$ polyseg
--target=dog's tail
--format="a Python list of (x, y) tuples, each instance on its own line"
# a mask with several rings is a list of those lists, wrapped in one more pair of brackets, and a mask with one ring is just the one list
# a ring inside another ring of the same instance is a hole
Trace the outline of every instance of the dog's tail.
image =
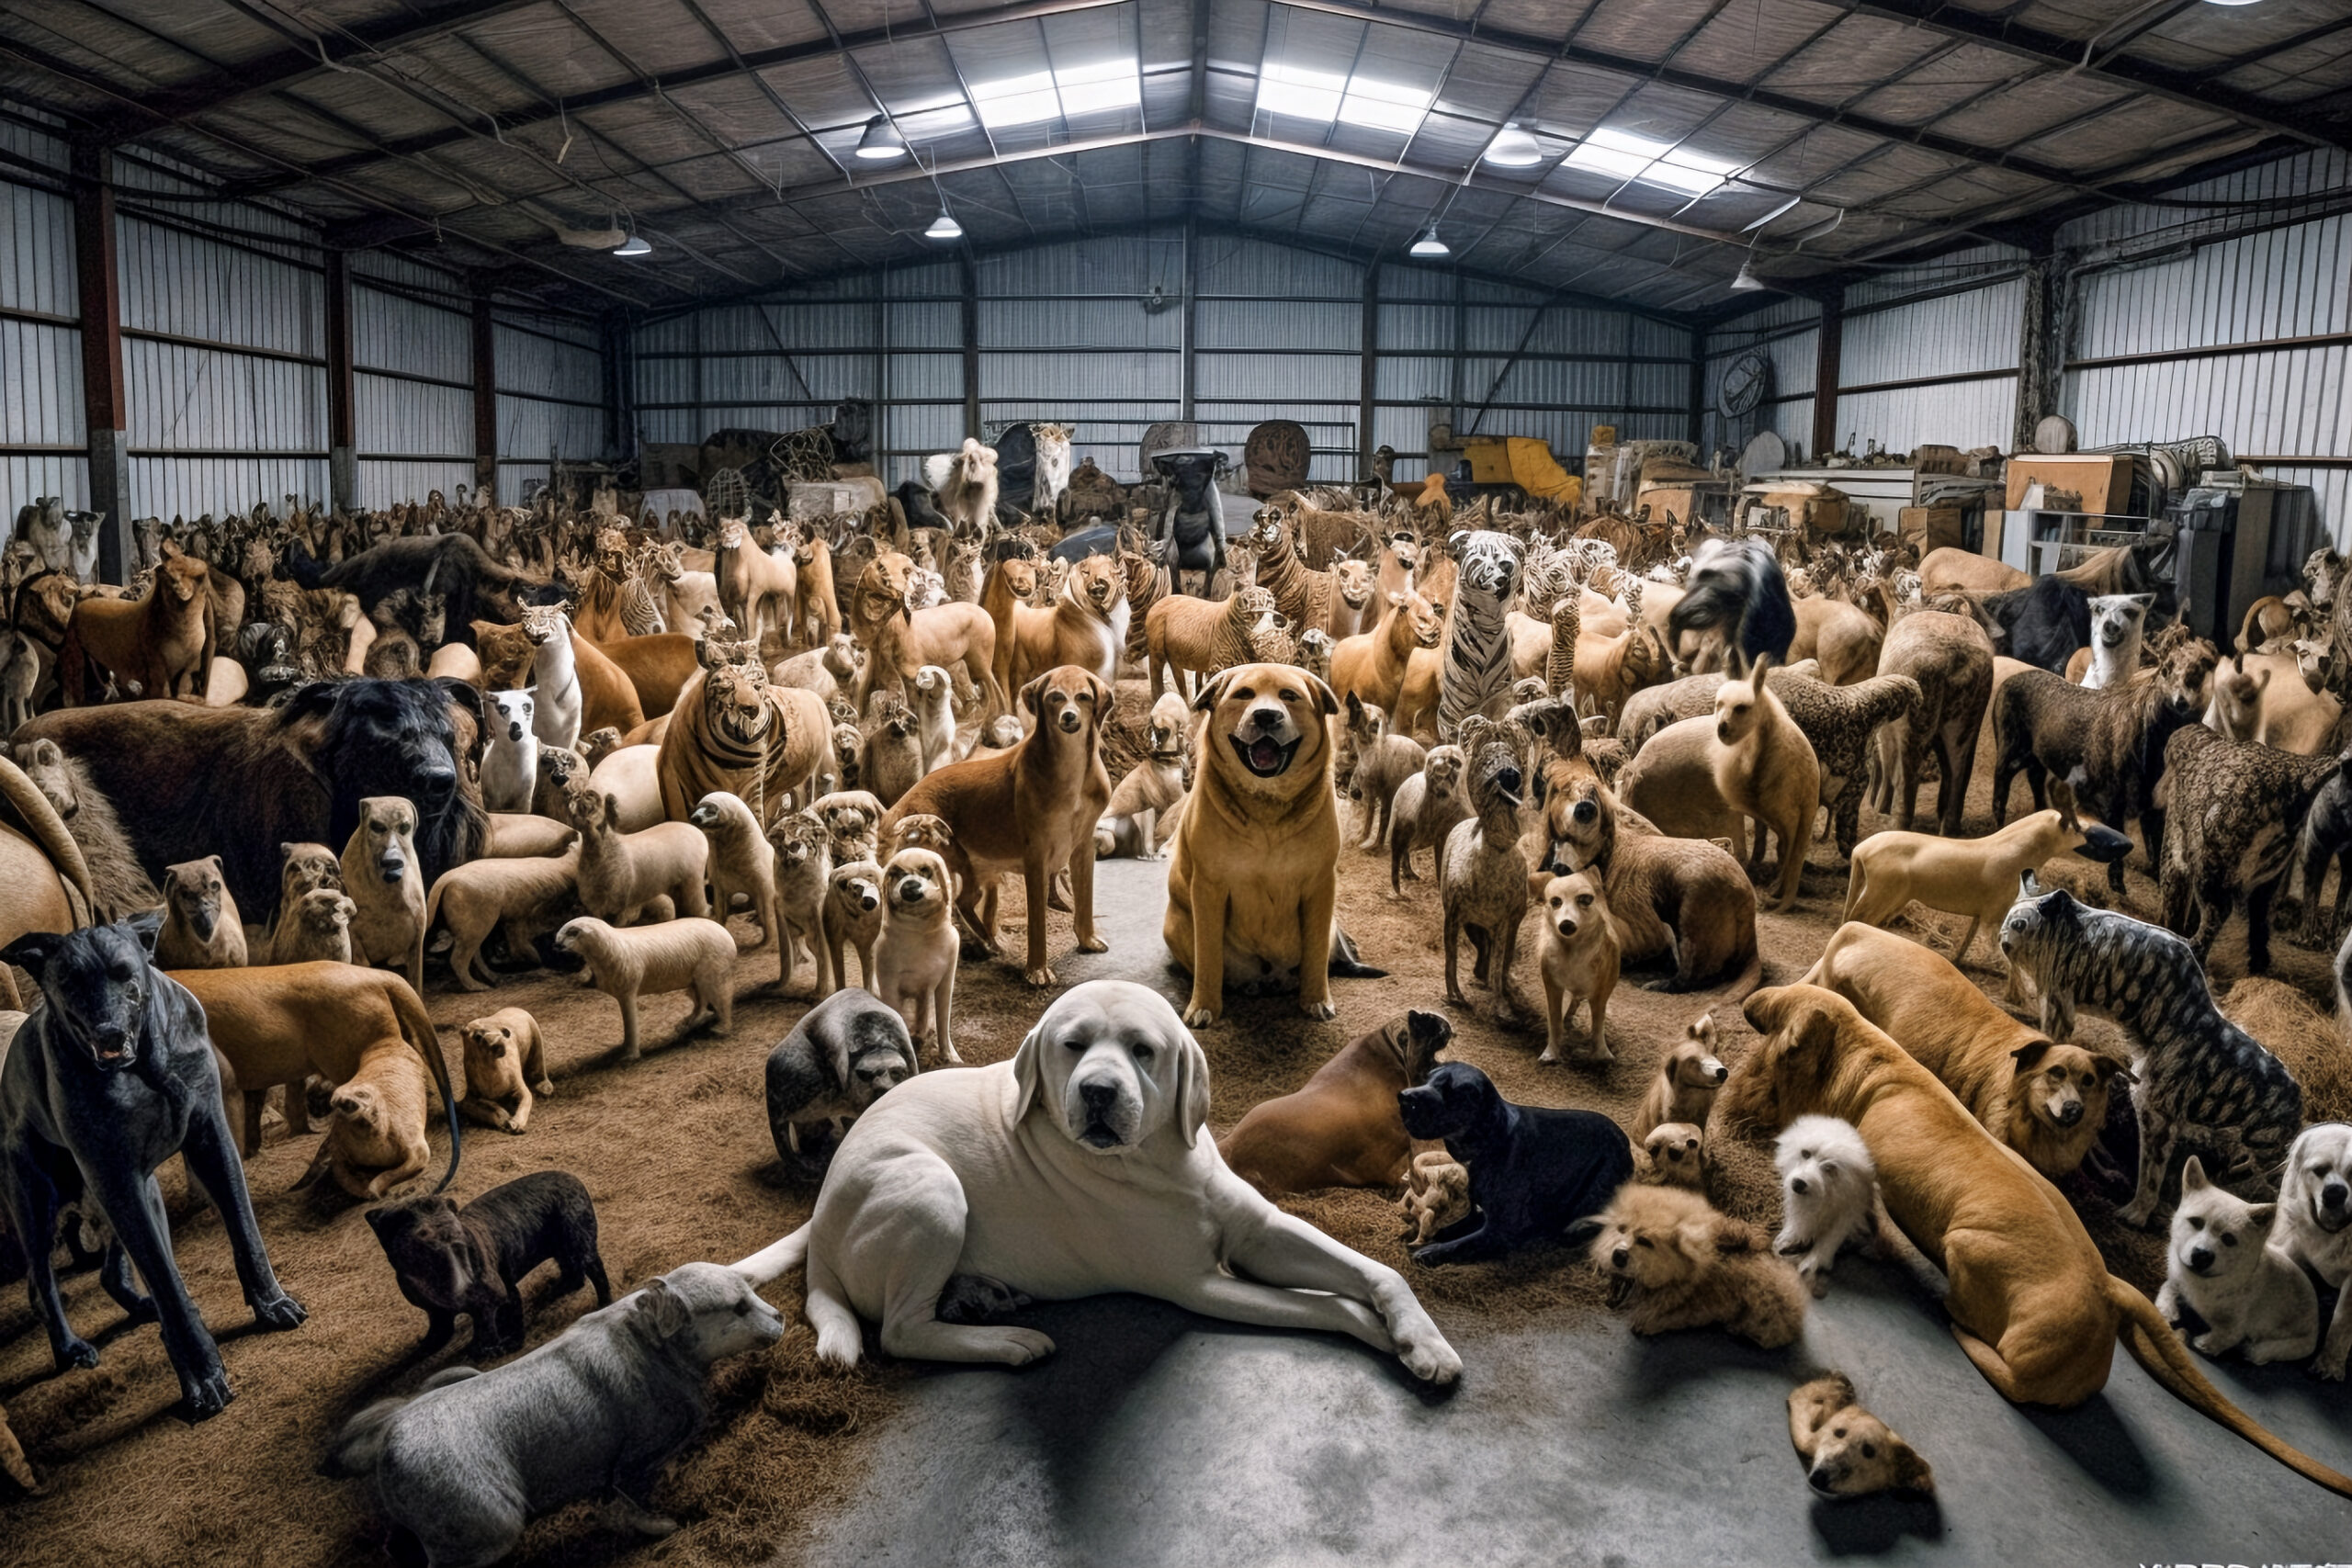
[(757, 1285), (765, 1284), (805, 1265), (808, 1249), (810, 1224), (805, 1224), (769, 1247), (731, 1265), (733, 1270)]
[(2125, 1281), (2109, 1276), (2107, 1295), (2121, 1315), (2118, 1335), (2127, 1350), (2151, 1376), (2178, 1399), (2258, 1448), (2295, 1472), (2339, 1495), (2352, 1496), (2352, 1478), (2316, 1461), (2272, 1434), (2233, 1404), (2205, 1378), (2180, 1340), (2144, 1295)]
[(305, 591), (320, 587), (324, 572), (298, 538), (290, 540), (277, 564), (276, 575), (284, 579), (290, 579)]
[(450, 1161), (444, 1177), (433, 1190), (436, 1192), (447, 1189), (458, 1171), (461, 1156), (460, 1122), (448, 1069), (435, 1026), (414, 991), (397, 976), (388, 976), (388, 990), (404, 1040), (421, 1055), (435, 1079), (441, 1096), (451, 1143)]
[(1332, 977), (1357, 978), (1386, 978), (1387, 971), (1363, 964), (1352, 941), (1343, 931), (1335, 931), (1327, 972)]

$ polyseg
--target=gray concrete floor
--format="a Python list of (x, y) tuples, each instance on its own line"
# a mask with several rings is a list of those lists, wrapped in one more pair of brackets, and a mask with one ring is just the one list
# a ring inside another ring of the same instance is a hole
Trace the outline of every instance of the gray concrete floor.
[[(2119, 1349), (2107, 1391), (2073, 1412), (2022, 1411), (1996, 1396), (1962, 1357), (1932, 1297), (1901, 1267), (1849, 1258), (1796, 1348), (1766, 1353), (1708, 1331), (1639, 1341), (1621, 1324), (1579, 1320), (1549, 1331), (1459, 1333), (1464, 1382), (1443, 1394), (1419, 1389), (1394, 1361), (1347, 1340), (1250, 1330), (1132, 1296), (1036, 1306), (1017, 1318), (1055, 1337), (1057, 1354), (1023, 1370), (924, 1367), (872, 1450), (870, 1481), (845, 1508), (819, 1526), (806, 1561), (868, 1564), (1520, 1563), (1773, 1563), (1860, 1557), (1951, 1563), (2342, 1562), (2352, 1560), (2352, 1507), (2174, 1401)], [(1810, 1495), (1787, 1439), (1783, 1399), (1799, 1380), (1831, 1366), (1853, 1375), (1871, 1407), (1919, 1448), (1937, 1470), (1939, 1501), (1826, 1503)], [(2287, 1370), (2204, 1361), (2209, 1377), (2277, 1434), (2342, 1468), (2352, 1450), (2352, 1393)], [(1097, 903), (1113, 952), (1056, 961), (1063, 980), (1126, 976), (1174, 991), (1159, 942), (1160, 867), (1119, 862), (1101, 867)]]

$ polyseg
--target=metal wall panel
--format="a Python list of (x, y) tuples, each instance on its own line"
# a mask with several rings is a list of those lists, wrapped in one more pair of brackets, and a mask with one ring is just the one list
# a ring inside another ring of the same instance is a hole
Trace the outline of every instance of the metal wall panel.
[[(497, 399), (498, 450), (503, 469), (514, 460), (535, 463), (544, 479), (548, 454), (572, 460), (598, 457), (605, 452), (605, 424), (604, 410), (501, 393)], [(514, 481), (502, 471), (501, 492), (519, 497), (520, 491)]]
[(323, 453), (326, 446), (324, 368), (144, 339), (126, 339), (123, 345), (130, 414), (129, 445), (134, 449)]
[(2135, 267), (2091, 272), (2081, 280), (2080, 327), (2074, 357), (2093, 358), (2343, 333), (2352, 313), (2352, 219), (2336, 217), (2199, 247), (2190, 254)]
[(1195, 307), (1194, 343), (1198, 348), (1275, 351), (1298, 348), (1359, 351), (1363, 313), (1360, 302), (1239, 300), (1203, 298)]
[(85, 442), (84, 399), (78, 329), (0, 319), (0, 445), (82, 446)]
[(371, 460), (362, 459), (356, 464), (356, 503), (363, 508), (380, 509), (425, 500), (435, 488), (451, 497), (461, 485), (470, 490), (476, 475), (471, 460), (437, 462)]
[(703, 397), (706, 400), (752, 403), (796, 401), (827, 403), (847, 397), (875, 396), (875, 357), (870, 355), (797, 355), (705, 359), (701, 364)]
[(318, 272), (127, 217), (118, 217), (122, 326), (212, 342), (317, 356), (323, 355), (323, 276)]
[[(1181, 396), (1181, 355), (1173, 352), (1138, 352), (1121, 355), (983, 352), (979, 360), (980, 389), (984, 399), (1061, 400), (1077, 402), (1160, 398), (1175, 399)], [(1039, 417), (1052, 417), (1051, 410)]]
[(891, 301), (886, 309), (886, 327), (889, 347), (922, 349), (958, 344), (960, 341), (960, 304), (956, 301)]
[(1174, 307), (1148, 312), (1139, 299), (1059, 299), (1033, 297), (1009, 299), (981, 299), (978, 302), (978, 341), (983, 348), (1036, 349), (1054, 348), (1179, 348), (1182, 340), (1182, 314)]
[(963, 364), (960, 352), (946, 354), (894, 354), (889, 356), (886, 371), (890, 398), (893, 403), (930, 400), (961, 401), (963, 391)]
[(474, 451), (471, 391), (358, 372), (353, 376), (356, 452), (361, 455), (471, 460)]
[[(41, 122), (38, 125), (26, 124), (16, 118), (0, 120), (0, 150), (45, 168), (62, 172), (69, 166), (70, 152), (64, 127), (56, 118), (22, 105), (9, 103), (12, 115)], [(43, 128), (54, 126), (54, 131)]]
[(67, 317), (79, 317), (71, 203), (66, 197), (17, 184), (0, 182), (0, 307)]
[[(1197, 354), (1194, 371), (1197, 400), (1255, 400), (1270, 406), (1289, 401), (1343, 401), (1354, 405), (1360, 390), (1360, 359), (1352, 355), (1301, 355), (1272, 352), (1247, 354), (1235, 352)], [(1281, 417), (1269, 412), (1263, 418)]]
[(85, 457), (54, 455), (0, 454), (0, 503), (12, 527), (16, 509), (39, 498), (59, 497), (69, 509), (85, 509), (88, 503), (87, 464)]
[(248, 510), (255, 502), (267, 501), (277, 511), (287, 495), (322, 501), (327, 492), (327, 465), (324, 457), (247, 457), (208, 458), (188, 457), (131, 457), (128, 465), (135, 514), (194, 519), (205, 513)]
[(1848, 315), (1842, 325), (1839, 384), (1864, 387), (1881, 382), (2017, 367), (2025, 285), (2019, 278), (1988, 287), (1944, 295), (1892, 309)]
[[(471, 377), (471, 329), (469, 316), (462, 310), (442, 309), (371, 288), (356, 279), (352, 291), (352, 327), (354, 365), (358, 368), (398, 371), (468, 384)], [(369, 439), (363, 434), (360, 445), (367, 447)]]
[(1203, 298), (1221, 295), (1295, 299), (1360, 299), (1363, 287), (1363, 268), (1345, 259), (1249, 237), (1203, 235), (1195, 263), (1195, 287)]
[(2005, 450), (2013, 443), (2017, 382), (2013, 377), (1839, 397), (1837, 429), (1839, 442), (1856, 450), (1873, 438), (1890, 451), (1909, 451), (1923, 444), (1939, 443), (1967, 449), (1989, 445)]
[(1432, 356), (1414, 356), (1383, 352), (1375, 356), (1375, 385), (1377, 397), (1384, 401), (1417, 401), (1432, 399), (1442, 401), (1450, 395), (1453, 371), (1451, 359)]
[(1023, 299), (1113, 294), (1145, 298), (1156, 285), (1169, 296), (1180, 296), (1183, 281), (1182, 234), (1172, 231), (1163, 234), (1126, 234), (1054, 243), (980, 258), (975, 265), (980, 298)]
[(1452, 305), (1404, 305), (1390, 303), (1385, 296), (1378, 308), (1376, 345), (1380, 355), (1451, 351), (1454, 344), (1455, 311)]

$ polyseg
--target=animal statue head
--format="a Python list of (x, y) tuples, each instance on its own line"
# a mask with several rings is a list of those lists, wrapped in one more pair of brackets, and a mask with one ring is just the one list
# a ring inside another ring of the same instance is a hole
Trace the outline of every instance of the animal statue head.
[(1108, 618), (1125, 599), (1125, 585), (1116, 562), (1108, 556), (1093, 555), (1077, 563), (1068, 578), (1065, 591), (1100, 616)]
[(1457, 580), (1460, 589), (1477, 593), (1499, 605), (1507, 605), (1518, 590), (1523, 546), (1514, 536), (1488, 530), (1464, 530), (1453, 533), (1448, 542), (1458, 567)]
[(163, 891), (166, 903), (199, 942), (209, 943), (220, 925), (228, 894), (221, 857), (217, 854), (166, 867)]

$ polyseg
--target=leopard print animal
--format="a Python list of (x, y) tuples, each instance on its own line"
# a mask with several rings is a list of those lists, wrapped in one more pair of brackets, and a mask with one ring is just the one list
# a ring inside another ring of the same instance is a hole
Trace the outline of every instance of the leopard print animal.
[(2296, 842), (2295, 824), (2306, 820), (2322, 788), (2342, 770), (2335, 756), (2305, 757), (2257, 743), (2228, 740), (2200, 723), (2177, 731), (2165, 744), (2164, 785), (2168, 795), (2160, 860), (2162, 923), (2189, 940), (2202, 963), (2241, 897), (2248, 919), (2248, 972), (2259, 975), (2269, 970), (2270, 907), (2290, 867)]
[(2075, 1009), (2084, 1005), (2110, 1018), (2135, 1037), (2133, 1104), (2138, 1115), (2142, 1148), (2134, 1199), (2118, 1216), (2135, 1227), (2151, 1224), (2172, 1171), (2189, 1151), (2199, 1153), (2217, 1181), (2269, 1195), (2289, 1146), (2301, 1128), (2303, 1092), (2285, 1066), (2216, 1009), (2204, 972), (2186, 939), (2157, 926), (2081, 905), (2063, 889), (2043, 893), (2029, 872), (2000, 931), (2002, 952), (2041, 989), (2042, 1030), (2055, 1042), (2070, 1039)]

